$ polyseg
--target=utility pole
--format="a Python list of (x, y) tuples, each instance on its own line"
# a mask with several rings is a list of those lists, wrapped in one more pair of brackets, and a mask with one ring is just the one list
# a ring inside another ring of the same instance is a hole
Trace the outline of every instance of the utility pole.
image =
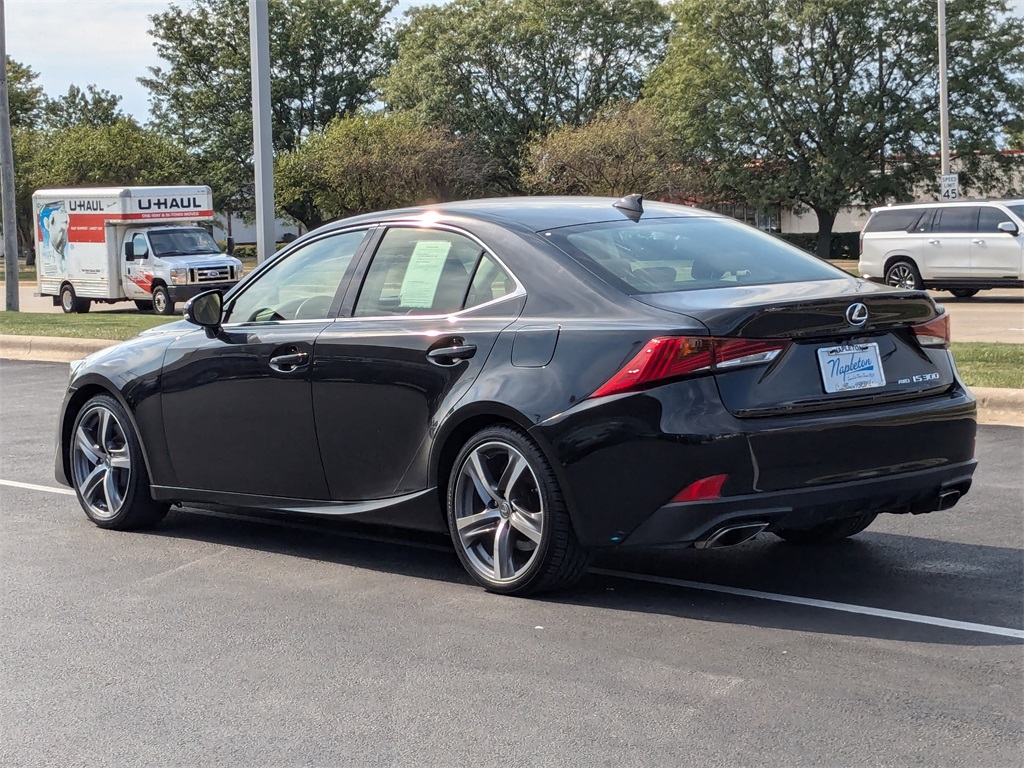
[(19, 311), (18, 257), (14, 175), (7, 73), (6, 33), (4, 0), (0, 0), (0, 60), (2, 64), (0, 71), (0, 196), (2, 196), (2, 217), (5, 273), (5, 310), (10, 311)]
[(938, 0), (938, 43), (939, 47), (938, 56), (940, 96), (940, 155), (941, 173), (944, 177), (950, 173), (949, 142), (948, 105), (947, 63), (946, 54), (946, 0)]
[(262, 263), (275, 253), (276, 240), (275, 233), (272, 130), (271, 119), (269, 32), (269, 19), (268, 0), (249, 0), (250, 49), (252, 88), (256, 214), (257, 226), (257, 262)]

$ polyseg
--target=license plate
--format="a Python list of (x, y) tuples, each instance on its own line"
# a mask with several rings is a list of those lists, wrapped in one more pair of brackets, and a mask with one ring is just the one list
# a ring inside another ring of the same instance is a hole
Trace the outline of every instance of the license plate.
[(847, 345), (818, 349), (817, 353), (825, 391), (827, 393), (843, 392), (884, 386), (886, 382), (880, 360), (878, 345), (874, 342), (869, 344)]

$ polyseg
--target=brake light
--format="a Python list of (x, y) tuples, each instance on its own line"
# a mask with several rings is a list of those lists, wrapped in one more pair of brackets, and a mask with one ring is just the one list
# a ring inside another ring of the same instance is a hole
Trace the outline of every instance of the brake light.
[(685, 376), (705, 374), (716, 370), (766, 362), (775, 358), (789, 342), (785, 340), (741, 339), (727, 339), (711, 337), (657, 337), (648, 342), (640, 352), (612, 377), (592, 394), (592, 398), (638, 390), (656, 382)]
[(948, 313), (944, 312), (933, 320), (911, 327), (921, 347), (938, 348), (948, 348), (951, 339), (950, 328), (950, 322)]
[(720, 498), (722, 488), (728, 477), (726, 473), (703, 478), (692, 483), (673, 497), (670, 503), (699, 501), (716, 499)]

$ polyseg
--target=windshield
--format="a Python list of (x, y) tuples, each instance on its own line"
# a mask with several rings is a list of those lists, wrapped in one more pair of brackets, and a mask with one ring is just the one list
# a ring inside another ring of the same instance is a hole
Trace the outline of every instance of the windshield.
[(653, 219), (634, 223), (630, 221), (589, 224), (562, 228), (543, 233), (556, 245), (596, 274), (630, 294), (645, 294), (735, 286), (739, 284), (753, 285), (835, 279), (845, 273), (779, 239), (732, 220), (719, 218), (688, 217)]
[(221, 253), (221, 250), (211, 235), (204, 229), (200, 227), (195, 227), (161, 231), (157, 230), (149, 232), (149, 237), (153, 253), (157, 257)]
[(1007, 205), (1007, 208), (1015, 215), (1020, 219), (1024, 220), (1024, 204), (1014, 204), (1012, 205)]

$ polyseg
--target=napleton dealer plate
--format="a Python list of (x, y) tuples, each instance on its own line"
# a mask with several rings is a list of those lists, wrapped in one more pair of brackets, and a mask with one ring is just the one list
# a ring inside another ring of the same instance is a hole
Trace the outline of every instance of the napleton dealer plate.
[(886, 382), (880, 359), (878, 346), (875, 342), (870, 344), (846, 345), (818, 349), (817, 353), (824, 386), (826, 393), (843, 392), (884, 386)]

